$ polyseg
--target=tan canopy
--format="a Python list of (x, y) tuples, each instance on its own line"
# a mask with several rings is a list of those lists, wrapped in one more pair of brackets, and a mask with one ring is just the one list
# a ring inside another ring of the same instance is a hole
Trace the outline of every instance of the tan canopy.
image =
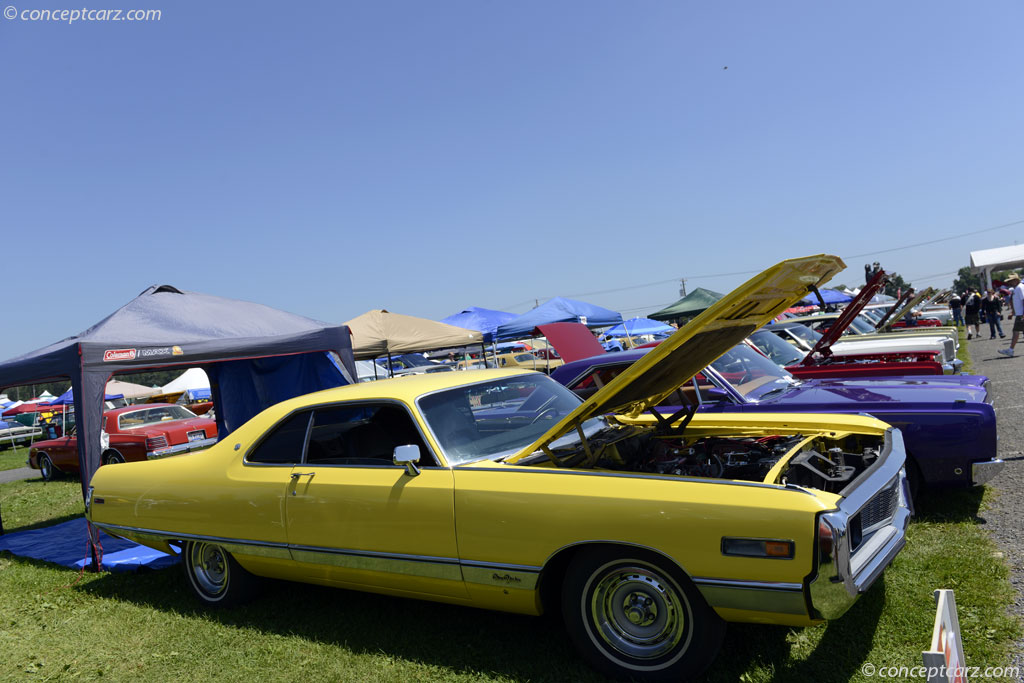
[(161, 388), (153, 388), (133, 383), (116, 380), (111, 380), (107, 383), (105, 391), (107, 395), (122, 395), (127, 399), (145, 398), (162, 392)]
[(353, 351), (356, 359), (369, 359), (391, 354), (412, 353), (481, 343), (484, 335), (480, 332), (412, 316), (392, 313), (382, 309), (369, 311), (345, 323), (351, 330)]

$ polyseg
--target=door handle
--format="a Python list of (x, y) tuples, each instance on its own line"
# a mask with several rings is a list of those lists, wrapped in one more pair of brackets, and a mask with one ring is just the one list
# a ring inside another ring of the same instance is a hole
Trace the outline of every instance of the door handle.
[(309, 477), (315, 476), (315, 472), (307, 472), (305, 473), (293, 473), (290, 475), (292, 479), (298, 479), (299, 477), (306, 476), (311, 476)]

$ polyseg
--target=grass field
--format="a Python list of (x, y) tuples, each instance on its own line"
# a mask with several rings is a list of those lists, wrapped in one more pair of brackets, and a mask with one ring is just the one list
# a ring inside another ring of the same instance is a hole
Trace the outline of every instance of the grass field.
[(26, 447), (19, 447), (15, 448), (10, 448), (0, 451), (0, 471), (15, 469), (25, 467), (29, 449)]
[[(577, 659), (556, 618), (530, 618), (298, 584), (271, 583), (264, 597), (240, 609), (206, 612), (191, 597), (180, 569), (124, 574), (86, 574), (0, 552), (0, 679), (140, 681), (190, 680), (435, 681), (532, 681), (601, 680)], [(711, 681), (870, 680), (859, 672), (866, 661), (879, 666), (916, 666), (929, 642), (934, 615), (933, 588), (955, 588), (969, 664), (1003, 666), (1019, 625), (1005, 615), (1012, 593), (1005, 564), (977, 523), (982, 490), (970, 490), (923, 501), (904, 550), (880, 581), (840, 620), (807, 630), (730, 624), (723, 650), (706, 678)], [(0, 485), (0, 510), (8, 532), (63, 521), (82, 514), (79, 482), (32, 480)]]

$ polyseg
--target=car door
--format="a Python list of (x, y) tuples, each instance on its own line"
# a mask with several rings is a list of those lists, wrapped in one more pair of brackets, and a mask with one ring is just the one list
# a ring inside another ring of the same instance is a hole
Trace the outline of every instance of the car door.
[[(291, 556), (319, 579), (337, 583), (427, 595), (465, 597), (455, 538), (454, 503), (454, 479), (450, 469), (439, 467), (406, 407), (396, 402), (354, 402), (315, 407), (302, 463), (292, 469), (285, 503), (287, 536)], [(416, 475), (392, 463), (393, 447), (411, 444), (420, 447), (421, 465)]]

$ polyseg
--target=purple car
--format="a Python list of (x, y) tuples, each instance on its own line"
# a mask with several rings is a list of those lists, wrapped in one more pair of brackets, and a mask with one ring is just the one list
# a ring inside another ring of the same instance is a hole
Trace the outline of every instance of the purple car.
[[(659, 406), (659, 411), (674, 412), (685, 405), (697, 405), (701, 412), (778, 412), (867, 413), (901, 429), (907, 452), (907, 469), (912, 491), (921, 486), (967, 486), (985, 483), (998, 473), (1004, 463), (996, 458), (996, 422), (987, 377), (964, 375), (942, 375), (871, 378), (798, 380), (747, 344), (740, 344), (723, 355)], [(552, 372), (552, 377), (585, 399), (650, 349), (636, 350), (599, 355), (568, 363)]]

